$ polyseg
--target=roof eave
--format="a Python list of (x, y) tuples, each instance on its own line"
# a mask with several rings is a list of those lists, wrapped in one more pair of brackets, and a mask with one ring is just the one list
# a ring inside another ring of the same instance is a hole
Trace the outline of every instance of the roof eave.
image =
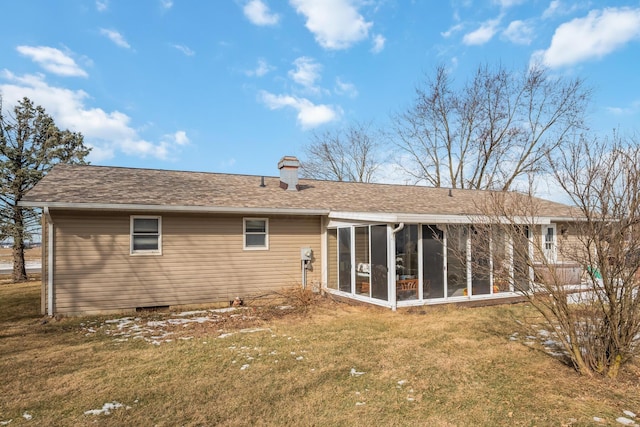
[(543, 225), (558, 221), (558, 219), (544, 216), (529, 217), (501, 218), (490, 218), (484, 215), (460, 214), (424, 214), (390, 213), (356, 212), (336, 211), (332, 211), (328, 214), (330, 219), (338, 222), (343, 221), (356, 221), (384, 223), (402, 223), (445, 224), (475, 224), (499, 221), (503, 223), (513, 222), (519, 224), (538, 224)]
[(329, 215), (329, 210), (321, 209), (284, 208), (250, 207), (210, 206), (158, 205), (136, 204), (85, 203), (51, 202), (21, 201), (18, 205), (24, 207), (73, 210), (94, 211), (106, 211), (155, 212), (213, 213), (250, 214), (270, 214), (293, 215), (307, 215), (312, 216), (325, 215)]

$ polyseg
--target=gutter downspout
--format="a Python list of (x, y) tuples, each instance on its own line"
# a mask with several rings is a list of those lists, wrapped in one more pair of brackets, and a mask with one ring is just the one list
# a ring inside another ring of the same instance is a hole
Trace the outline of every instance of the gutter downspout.
[(54, 224), (49, 211), (48, 207), (45, 206), (43, 211), (47, 222), (47, 229), (48, 234), (47, 239), (47, 313), (49, 316), (53, 316), (54, 304), (54, 300), (53, 296), (54, 288), (53, 284), (54, 278), (53, 274), (54, 252)]
[[(395, 279), (393, 279), (394, 285), (392, 288), (392, 310), (397, 312), (397, 301), (395, 289)], [(394, 238), (392, 247), (393, 251), (390, 251), (390, 259), (392, 256), (393, 262), (389, 265), (393, 265), (393, 271), (390, 277), (395, 277), (395, 240)], [(402, 222), (395, 228), (391, 230), (392, 237), (395, 237), (396, 233), (404, 229), (406, 223)]]

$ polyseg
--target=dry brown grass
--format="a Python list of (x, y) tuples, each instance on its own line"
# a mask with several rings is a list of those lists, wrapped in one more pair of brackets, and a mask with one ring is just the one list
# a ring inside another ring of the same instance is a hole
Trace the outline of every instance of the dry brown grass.
[[(235, 425), (430, 425), (439, 426), (462, 425), (595, 425), (593, 417), (603, 418), (611, 426), (624, 410), (640, 412), (639, 368), (632, 364), (617, 383), (580, 377), (570, 368), (536, 348), (509, 339), (514, 332), (529, 333), (514, 320), (536, 316), (527, 304), (468, 309), (451, 307), (407, 310), (395, 313), (374, 307), (355, 307), (302, 295), (283, 295), (275, 304), (303, 302), (291, 309), (281, 309), (260, 299), (249, 302), (249, 308), (220, 315), (221, 321), (171, 326), (170, 341), (154, 345), (142, 339), (117, 338), (117, 325), (104, 323), (105, 317), (75, 318), (46, 322), (37, 314), (39, 290), (37, 284), (0, 285), (0, 421), (13, 420), (11, 426), (24, 424), (45, 425)], [(84, 415), (114, 400), (130, 408), (117, 408), (108, 415)], [(166, 313), (141, 314), (139, 324), (172, 317)], [(25, 411), (34, 418), (29, 422), (22, 418)], [(351, 375), (352, 369), (363, 374)]]
[[(42, 252), (40, 247), (35, 248), (25, 249), (25, 261), (37, 261), (41, 260), (41, 256)], [(0, 248), (0, 263), (13, 263), (13, 256), (12, 249), (8, 248)]]

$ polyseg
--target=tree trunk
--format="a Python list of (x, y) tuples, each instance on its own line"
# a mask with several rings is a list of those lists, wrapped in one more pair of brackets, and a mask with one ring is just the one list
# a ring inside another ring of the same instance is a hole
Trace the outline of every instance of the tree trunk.
[(13, 242), (13, 265), (12, 282), (19, 282), (26, 281), (27, 279), (26, 269), (24, 257), (24, 235), (23, 231), (24, 223), (21, 209), (18, 206), (14, 207)]

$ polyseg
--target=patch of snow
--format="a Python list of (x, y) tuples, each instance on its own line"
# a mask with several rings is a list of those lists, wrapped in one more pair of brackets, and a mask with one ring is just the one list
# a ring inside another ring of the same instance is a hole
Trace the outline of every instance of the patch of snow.
[(623, 410), (623, 413), (627, 416), (631, 418), (636, 418), (636, 414), (633, 412), (627, 410)]
[(241, 366), (240, 370), (247, 370), (245, 369), (249, 368), (250, 365), (249, 364), (245, 364)]
[(179, 316), (192, 316), (198, 314), (202, 314), (208, 312), (205, 310), (198, 310), (194, 311), (187, 311), (176, 314)]
[(257, 328), (248, 328), (242, 329), (238, 332), (243, 333), (252, 333), (266, 331), (272, 332), (270, 328), (259, 328), (255, 327)]
[(214, 309), (209, 310), (210, 312), (217, 313), (225, 313), (233, 311), (237, 310), (236, 309), (235, 307), (230, 307), (226, 308)]
[(2, 425), (2, 426), (10, 424), (13, 420), (14, 419), (9, 419), (11, 420), (1, 421), (0, 420), (0, 425)]
[(278, 306), (277, 308), (281, 310), (289, 310), (294, 308), (294, 307), (289, 305), (286, 305), (282, 306)]
[(407, 383), (407, 380), (401, 380), (396, 383), (401, 386)]
[(121, 323), (125, 323), (129, 322), (134, 319), (131, 317), (124, 317), (126, 318), (113, 319), (105, 320), (104, 323), (108, 324)]
[(366, 373), (364, 372), (357, 372), (355, 368), (351, 368), (350, 373), (351, 376), (360, 376)]
[(220, 335), (219, 334), (218, 338), (226, 338), (230, 336), (234, 335), (234, 333), (224, 333)]
[(25, 420), (30, 420), (34, 417), (32, 415), (27, 412), (24, 412), (23, 415), (22, 415)]
[(296, 360), (300, 361), (304, 359), (304, 358), (303, 356), (299, 356), (295, 358), (297, 359)]
[(594, 415), (593, 420), (594, 422), (601, 423), (605, 423), (605, 419), (595, 416)]
[(637, 426), (637, 424), (632, 420), (628, 418), (624, 417), (618, 417), (616, 420), (617, 423), (628, 426)]
[[(109, 402), (105, 403), (101, 409), (97, 409), (89, 410), (84, 412), (85, 415), (99, 415), (103, 414), (108, 416), (113, 410), (125, 407), (123, 404), (116, 401), (112, 401), (114, 402)], [(126, 409), (130, 409), (130, 407), (126, 405)]]
[(362, 406), (366, 405), (366, 402), (356, 402), (355, 406)]

